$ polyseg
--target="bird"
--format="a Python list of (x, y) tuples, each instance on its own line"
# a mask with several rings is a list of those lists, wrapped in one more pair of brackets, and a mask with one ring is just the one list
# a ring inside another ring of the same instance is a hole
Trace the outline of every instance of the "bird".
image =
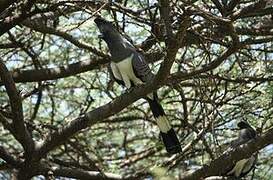
[[(141, 84), (151, 81), (155, 77), (148, 65), (142, 53), (135, 48), (132, 43), (128, 41), (125, 37), (121, 35), (115, 26), (110, 22), (98, 15), (94, 20), (100, 32), (99, 38), (103, 39), (106, 43), (110, 52), (111, 58), (109, 68), (111, 77), (119, 84), (126, 87), (127, 91), (128, 90)], [(160, 134), (166, 149), (167, 153), (172, 154), (176, 154), (182, 152), (181, 146), (177, 136), (168, 119), (159, 101), (158, 96), (156, 90), (146, 96), (144, 99), (146, 99), (149, 105), (153, 115), (160, 130)]]
[[(256, 163), (257, 159), (257, 154), (253, 154), (251, 157), (237, 161), (234, 166), (225, 173), (226, 176), (230, 176), (239, 179), (237, 178), (241, 178), (247, 175), (254, 167)], [(240, 121), (237, 125), (239, 129), (239, 135), (237, 139), (231, 143), (231, 148), (233, 149), (241, 145), (246, 143), (251, 140), (255, 139), (257, 135), (256, 130), (252, 127), (251, 127), (249, 123), (245, 121)]]

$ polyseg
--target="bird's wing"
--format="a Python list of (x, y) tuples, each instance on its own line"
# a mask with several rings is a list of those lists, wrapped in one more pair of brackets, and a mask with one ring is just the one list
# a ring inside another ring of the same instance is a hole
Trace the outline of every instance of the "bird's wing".
[(151, 81), (153, 79), (154, 75), (151, 71), (151, 70), (146, 62), (144, 58), (140, 53), (136, 52), (135, 51), (133, 56), (132, 63), (134, 73), (141, 81), (146, 82)]

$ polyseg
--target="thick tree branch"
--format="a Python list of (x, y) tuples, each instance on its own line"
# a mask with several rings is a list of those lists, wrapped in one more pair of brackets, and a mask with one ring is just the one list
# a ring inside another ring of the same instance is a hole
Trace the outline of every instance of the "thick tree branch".
[(72, 168), (57, 168), (52, 170), (54, 176), (58, 176), (63, 177), (80, 179), (85, 180), (83, 179), (90, 180), (123, 180), (124, 178), (120, 175), (115, 174), (111, 173), (103, 173), (96, 171), (85, 171)]
[[(42, 163), (38, 163), (34, 165), (26, 167), (25, 169), (20, 169), (18, 173), (17, 174), (17, 178), (21, 180), (22, 179), (29, 179), (34, 176), (39, 175), (41, 175), (53, 177), (59, 177), (72, 178), (84, 180), (130, 180), (131, 178), (124, 177), (120, 175), (111, 173), (107, 173), (99, 171), (88, 171), (76, 168), (74, 168), (50, 166), (48, 164)], [(25, 175), (27, 171), (29, 174)], [(0, 150), (0, 156), (1, 154), (1, 148)]]
[(172, 42), (173, 44), (174, 36), (173, 31), (172, 29), (170, 17), (171, 17), (170, 11), (172, 10), (170, 8), (170, 4), (169, 0), (160, 0), (160, 13), (161, 19), (162, 19), (164, 23), (165, 33), (166, 40), (165, 41), (167, 45), (167, 46), (171, 44)]
[[(46, 164), (42, 163), (40, 163), (35, 165), (35, 167), (27, 167), (31, 169), (22, 169), (18, 171), (17, 177), (20, 179), (28, 179), (36, 175), (41, 175), (48, 176), (53, 177), (51, 176), (58, 177), (73, 178), (78, 179), (85, 180), (124, 180), (128, 179), (129, 180), (131, 178), (125, 178), (122, 176), (117, 174), (100, 172), (98, 171), (90, 171), (82, 170), (77, 168), (59, 167), (51, 167)], [(31, 172), (28, 176), (25, 176), (25, 171), (26, 172)], [(32, 168), (36, 168), (34, 169), (32, 171)], [(22, 176), (24, 176), (26, 177), (22, 177)]]
[[(98, 69), (102, 66), (106, 65), (110, 60), (110, 57), (106, 58), (94, 59), (91, 60), (83, 61), (63, 66), (52, 68), (47, 68), (36, 70), (37, 69), (29, 70), (16, 70), (12, 72), (12, 75), (13, 79), (16, 83), (21, 82), (36, 82), (48, 80), (53, 80), (61, 78), (63, 78), (71, 76), (96, 69)], [(149, 63), (150, 62), (154, 62), (159, 60), (164, 55), (160, 52), (154, 52), (156, 53), (149, 54), (145, 54), (145, 59), (147, 59)], [(2, 83), (4, 82), (0, 81), (0, 85), (4, 84)]]
[(240, 146), (230, 152), (227, 152), (222, 155), (218, 158), (214, 160), (208, 165), (206, 165), (192, 173), (181, 178), (181, 180), (185, 180), (200, 179), (210, 176), (213, 176), (220, 175), (225, 172), (236, 162), (242, 159), (250, 157), (252, 154), (269, 145), (273, 143), (273, 129), (271, 128), (265, 133), (259, 137), (258, 137), (254, 140), (251, 141), (246, 144)]
[(46, 140), (42, 143), (40, 148), (36, 149), (38, 150), (38, 158), (42, 157), (51, 150), (57, 146), (61, 144), (76, 133), (83, 129), (84, 129), (96, 123), (101, 120), (102, 120), (119, 112), (125, 108), (129, 105), (142, 97), (156, 89), (157, 89), (157, 86), (154, 86), (151, 82), (151, 84), (142, 85), (137, 88), (133, 89), (130, 93), (126, 93), (120, 96), (114, 100), (104, 105), (89, 112), (84, 116), (78, 118), (74, 120), (69, 124), (60, 130), (48, 136)]
[(15, 138), (19, 141), (24, 148), (27, 153), (27, 155), (30, 155), (34, 147), (34, 142), (25, 126), (24, 121), (23, 111), (21, 98), (10, 73), (5, 65), (1, 59), (0, 60), (0, 75), (1, 79), (5, 85), (6, 91), (9, 97), (11, 108), (13, 114), (12, 123), (12, 127), (14, 130), (14, 134)]
[(97, 68), (109, 62), (109, 59), (105, 58), (103, 58), (96, 60), (96, 59), (85, 61), (75, 63), (67, 65), (54, 68), (48, 68), (36, 70), (22, 70), (24, 71), (17, 70), (12, 73), (13, 78), (15, 82), (36, 82), (48, 80), (53, 80), (66, 77), (72, 76), (81, 73), (96, 69)]
[[(175, 60), (177, 52), (182, 45), (183, 40), (186, 34), (186, 31), (190, 24), (190, 20), (189, 16), (185, 15), (184, 20), (181, 24), (178, 31), (173, 39), (173, 37), (168, 37), (168, 39), (166, 41), (167, 54), (164, 60), (161, 64), (160, 68), (155, 78), (156, 83), (157, 82), (164, 81), (168, 78), (170, 71), (171, 68)], [(163, 9), (162, 11), (163, 15), (169, 11)], [(172, 36), (172, 32), (173, 31), (169, 30), (171, 34), (168, 35), (171, 36)], [(164, 23), (168, 23), (168, 22), (167, 18), (165, 21), (167, 21)]]

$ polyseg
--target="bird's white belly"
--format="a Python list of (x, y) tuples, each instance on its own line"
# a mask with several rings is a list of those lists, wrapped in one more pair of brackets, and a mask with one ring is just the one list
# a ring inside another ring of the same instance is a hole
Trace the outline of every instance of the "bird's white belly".
[(131, 56), (117, 63), (113, 62), (112, 61), (110, 65), (112, 70), (112, 71), (115, 77), (116, 78), (122, 80), (125, 84), (125, 85), (128, 89), (131, 88), (131, 80), (135, 85), (143, 83), (142, 82), (139, 78), (138, 78), (135, 76), (132, 64), (133, 53)]
[(242, 173), (244, 169), (246, 164), (250, 159), (243, 159), (239, 161), (238, 161), (234, 167), (228, 174), (229, 175), (233, 174), (236, 176), (234, 177), (239, 177), (241, 173)]

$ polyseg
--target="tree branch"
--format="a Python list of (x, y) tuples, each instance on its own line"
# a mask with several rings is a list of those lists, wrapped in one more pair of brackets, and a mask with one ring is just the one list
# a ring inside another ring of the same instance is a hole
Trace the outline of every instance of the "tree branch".
[(61, 167), (63, 168), (57, 168), (52, 170), (54, 176), (58, 176), (72, 178), (80, 179), (97, 180), (123, 180), (124, 178), (120, 175), (115, 174), (111, 173), (103, 173), (96, 171), (85, 171), (72, 168), (65, 168)]
[(173, 42), (174, 38), (173, 30), (172, 30), (170, 18), (171, 17), (170, 10), (170, 4), (169, 0), (160, 0), (160, 14), (162, 21), (163, 19), (165, 29), (166, 37), (166, 42), (167, 46), (171, 43)]
[[(62, 66), (53, 68), (47, 68), (36, 70), (38, 69), (28, 70), (16, 70), (12, 72), (12, 75), (13, 79), (16, 83), (21, 82), (36, 82), (48, 80), (53, 80), (61, 78), (63, 78), (71, 76), (96, 69), (98, 69), (102, 66), (108, 64), (106, 63), (110, 62), (110, 57), (106, 58), (94, 59), (90, 60), (77, 62), (75, 63)], [(157, 52), (149, 54), (145, 54), (145, 58), (149, 62), (153, 62), (157, 61), (163, 56), (161, 52)], [(4, 84), (2, 83), (4, 82), (0, 81), (0, 85)]]
[[(176, 55), (179, 49), (182, 45), (183, 40), (186, 34), (187, 29), (190, 24), (190, 19), (188, 15), (185, 15), (184, 18), (185, 18), (183, 22), (181, 22), (181, 24), (175, 36), (176, 37), (173, 37), (173, 33), (170, 26), (171, 26), (168, 18), (164, 17), (165, 25), (168, 32), (167, 33), (166, 46), (167, 50), (167, 54), (164, 60), (161, 64), (160, 68), (155, 78), (155, 82), (166, 81), (170, 73), (170, 70), (176, 57)], [(169, 2), (164, 0), (161, 3), (163, 4), (161, 10), (161, 16), (166, 16), (169, 11)]]
[(34, 147), (34, 142), (25, 126), (24, 121), (23, 110), (22, 105), (21, 98), (10, 73), (5, 65), (1, 59), (0, 60), (0, 76), (5, 86), (6, 91), (9, 97), (11, 108), (13, 114), (12, 123), (12, 127), (14, 130), (14, 136), (21, 144), (24, 148), (28, 155), (30, 155)]
[(96, 59), (85, 61), (83, 61), (67, 65), (54, 68), (48, 68), (36, 70), (25, 70), (21, 71), (19, 70), (15, 70), (12, 74), (13, 77), (15, 82), (37, 82), (47, 80), (53, 80), (66, 77), (72, 76), (81, 73), (96, 69), (96, 68), (109, 62), (109, 59), (105, 58), (104, 58), (96, 60)]
[(233, 21), (239, 18), (241, 18), (249, 16), (251, 14), (255, 13), (255, 12), (260, 10), (264, 8), (266, 6), (267, 0), (259, 0), (259, 1), (252, 4), (239, 10), (239, 11), (234, 12), (231, 16), (231, 18)]

